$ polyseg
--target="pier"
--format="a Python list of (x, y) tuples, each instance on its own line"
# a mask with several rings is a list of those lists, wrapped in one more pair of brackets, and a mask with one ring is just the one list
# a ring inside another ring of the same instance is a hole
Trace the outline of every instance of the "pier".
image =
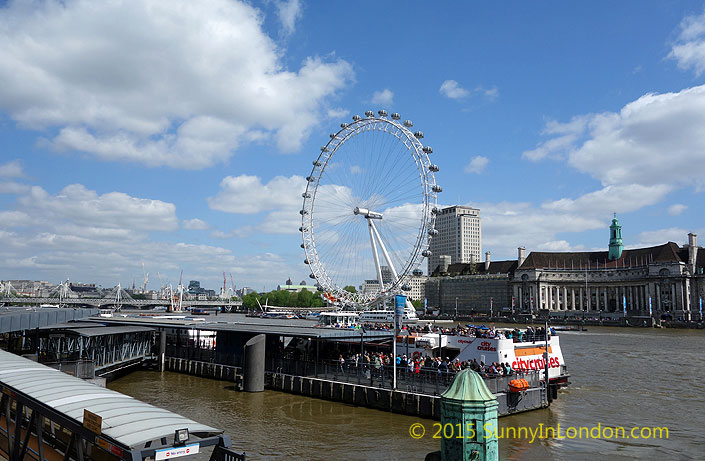
[[(386, 366), (379, 370), (367, 369), (363, 367), (339, 369), (339, 365), (324, 358), (323, 351), (337, 347), (351, 347), (369, 349), (384, 347), (393, 341), (393, 333), (385, 331), (372, 331), (264, 324), (213, 322), (190, 320), (177, 320), (143, 317), (139, 318), (114, 318), (95, 320), (108, 325), (137, 325), (148, 326), (166, 335), (165, 369), (210, 378), (242, 382), (243, 346), (249, 339), (261, 333), (266, 336), (265, 370), (267, 387), (271, 389), (378, 409), (436, 419), (439, 415), (437, 399), (450, 383), (454, 375), (425, 371), (412, 376), (402, 369), (397, 369), (398, 387), (393, 390), (392, 367)], [(558, 396), (557, 387), (551, 385), (547, 391), (541, 380), (541, 372), (535, 371), (507, 377), (486, 378), (487, 387), (498, 397), (500, 416), (546, 407)], [(531, 387), (521, 393), (509, 392), (509, 381), (516, 378), (526, 378)]]

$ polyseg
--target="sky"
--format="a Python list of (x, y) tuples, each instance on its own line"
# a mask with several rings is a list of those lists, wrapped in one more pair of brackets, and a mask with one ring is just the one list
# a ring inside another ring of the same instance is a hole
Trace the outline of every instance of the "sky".
[(150, 275), (148, 289), (183, 278), (217, 290), (226, 272), (236, 285), (269, 291), (287, 279), (311, 281), (300, 244), (301, 196), (311, 164), (340, 123), (368, 110), (398, 112), (425, 133), (424, 143), (432, 145), (441, 205), (467, 204), (482, 210), (483, 253), (490, 250), (493, 260), (514, 259), (518, 245), (530, 251), (607, 250), (608, 227), (616, 211), (627, 248), (686, 241), (689, 231), (705, 236), (705, 3), (692, 1), (546, 2), (325, 2), (272, 0), (248, 3), (232, 0), (106, 1), (48, 0), (0, 2), (0, 229), (0, 279), (67, 280), (105, 286), (142, 284), (143, 266)]

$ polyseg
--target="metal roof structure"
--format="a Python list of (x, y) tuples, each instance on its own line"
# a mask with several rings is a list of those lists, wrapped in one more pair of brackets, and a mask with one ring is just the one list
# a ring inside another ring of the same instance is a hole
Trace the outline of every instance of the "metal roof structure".
[(360, 339), (361, 335), (366, 339), (384, 339), (393, 337), (393, 331), (365, 330), (346, 328), (331, 328), (307, 326), (286, 325), (281, 323), (246, 323), (217, 321), (213, 322), (201, 321), (199, 322), (187, 319), (180, 320), (170, 319), (161, 320), (157, 317), (132, 317), (110, 318), (94, 318), (89, 320), (108, 325), (146, 325), (156, 328), (183, 328), (206, 331), (229, 331), (241, 333), (266, 334), (291, 337), (314, 338), (325, 340)]
[(99, 311), (98, 309), (76, 308), (0, 308), (0, 334), (18, 331), (34, 329), (52, 325), (56, 325), (70, 321), (97, 315)]
[[(108, 389), (100, 387), (25, 358), (0, 350), (0, 388), (19, 401), (62, 426), (78, 433), (91, 442), (102, 446), (98, 438), (122, 451), (121, 459), (142, 459), (147, 456), (154, 456), (156, 450), (173, 447), (175, 430), (188, 429), (190, 437), (188, 443), (198, 443), (202, 446), (222, 444), (224, 437), (229, 442), (223, 431)], [(84, 409), (102, 417), (102, 427), (99, 435), (87, 432), (83, 427)]]
[(91, 337), (108, 335), (133, 333), (154, 331), (154, 329), (146, 326), (101, 326), (93, 326), (85, 328), (86, 327), (69, 328), (61, 330), (68, 333), (72, 333), (87, 337)]

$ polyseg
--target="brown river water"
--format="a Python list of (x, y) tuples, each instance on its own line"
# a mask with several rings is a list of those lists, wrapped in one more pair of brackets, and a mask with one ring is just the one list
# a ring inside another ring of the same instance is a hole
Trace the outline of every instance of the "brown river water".
[[(701, 330), (667, 330), (590, 327), (588, 332), (561, 332), (561, 345), (571, 378), (571, 385), (562, 391), (549, 409), (533, 411), (499, 419), (499, 434), (510, 428), (560, 427), (562, 438), (502, 438), (499, 442), (501, 460), (552, 460), (705, 459), (705, 333)], [(428, 452), (440, 449), (440, 439), (433, 439), (435, 421), (395, 414), (273, 391), (252, 394), (235, 391), (230, 383), (167, 372), (137, 371), (110, 383), (110, 388), (224, 430), (231, 437), (234, 450), (246, 452), (248, 459), (374, 460), (423, 459)], [(609, 428), (624, 427), (628, 436), (632, 427), (668, 427), (668, 438), (568, 438), (567, 428), (594, 428), (599, 424), (609, 437)], [(417, 440), (408, 435), (412, 423), (422, 423), (426, 430), (425, 436)], [(209, 459), (205, 453), (194, 459)]]

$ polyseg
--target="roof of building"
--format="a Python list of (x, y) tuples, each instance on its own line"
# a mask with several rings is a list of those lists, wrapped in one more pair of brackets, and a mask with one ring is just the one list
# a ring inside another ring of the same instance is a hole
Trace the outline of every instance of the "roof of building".
[(0, 382), (29, 397), (41, 405), (52, 408), (64, 416), (82, 425), (85, 409), (102, 417), (102, 433), (130, 450), (140, 449), (150, 442), (152, 446), (159, 446), (162, 438), (173, 439), (175, 430), (188, 428), (190, 435), (201, 438), (219, 436), (223, 431), (197, 422), (161, 408), (156, 407), (120, 393), (86, 382), (80, 379), (22, 357), (0, 350)]
[[(688, 249), (683, 250), (675, 242), (669, 242), (665, 244), (651, 247), (632, 249), (625, 249), (619, 259), (611, 261), (608, 258), (608, 251), (584, 252), (531, 252), (519, 269), (555, 268), (560, 269), (585, 269), (608, 268), (643, 266), (654, 262), (661, 263), (673, 262), (674, 263), (687, 262)], [(685, 250), (685, 259), (681, 258), (681, 253)]]
[[(488, 269), (486, 271), (484, 262), (474, 263), (458, 263), (450, 264), (448, 267), (447, 275), (453, 276), (466, 275), (479, 275), (504, 274), (513, 273), (517, 267), (517, 260), (505, 260), (503, 261), (491, 261)], [(433, 271), (432, 276), (446, 275), (439, 273), (440, 265)]]

